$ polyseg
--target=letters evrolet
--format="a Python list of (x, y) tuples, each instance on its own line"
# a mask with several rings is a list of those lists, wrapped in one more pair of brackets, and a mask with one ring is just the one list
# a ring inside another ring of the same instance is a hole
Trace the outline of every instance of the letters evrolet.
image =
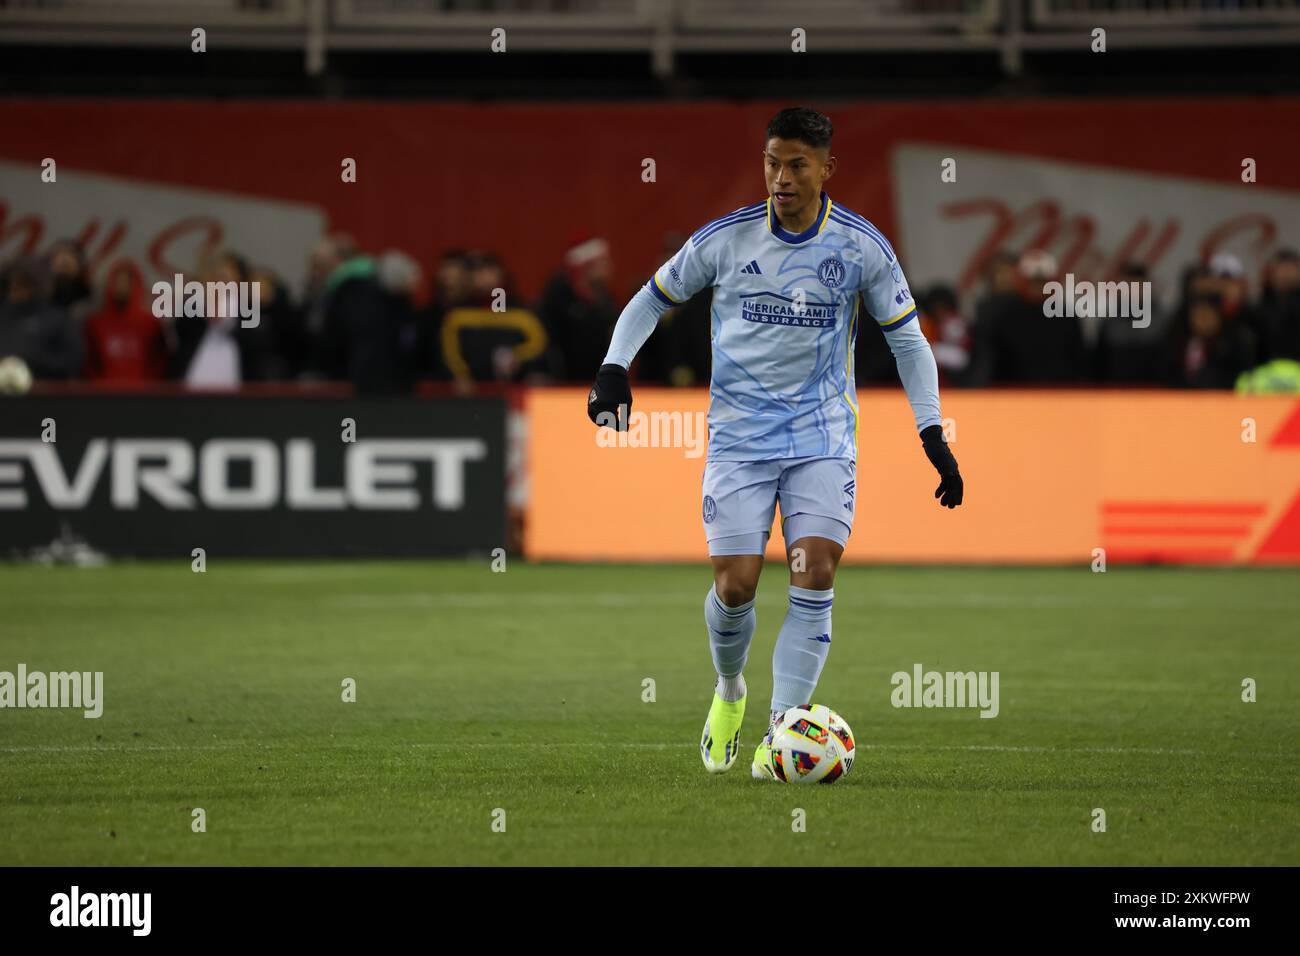
[[(136, 509), (145, 495), (171, 510), (192, 510), (200, 504), (213, 509), (271, 509), (282, 501), (290, 508), (320, 510), (416, 510), (424, 503), (417, 482), (416, 463), (428, 462), (432, 467), (432, 485), (429, 500), (436, 509), (452, 510), (464, 507), (467, 463), (485, 458), (489, 447), (483, 439), (364, 439), (344, 446), (344, 486), (338, 489), (316, 485), (317, 442), (304, 438), (287, 439), (282, 446), (262, 438), (213, 438), (196, 447), (186, 439), (93, 439), (89, 441), (80, 461), (66, 470), (54, 446), (35, 440), (0, 441), (0, 510), (27, 508), (28, 500), (19, 469), (5, 459), (26, 460), (48, 505), (63, 510), (85, 508), (100, 480), (108, 479), (112, 507), (123, 510)], [(248, 486), (231, 486), (231, 462), (248, 462), (251, 478)]]

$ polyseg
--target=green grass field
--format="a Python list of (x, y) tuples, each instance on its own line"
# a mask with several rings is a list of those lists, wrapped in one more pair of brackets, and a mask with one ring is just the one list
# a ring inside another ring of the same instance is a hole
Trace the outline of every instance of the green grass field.
[[(706, 566), (512, 566), (505, 574), (461, 562), (221, 563), (194, 575), (186, 560), (84, 570), (0, 566), (0, 669), (104, 671), (104, 716), (94, 721), (73, 710), (0, 710), (0, 864), (964, 864), (1300, 864), (1300, 647), (1300, 576), (1294, 571), (844, 568), (837, 582), (833, 649), (817, 695), (848, 718), (860, 743), (853, 772), (831, 787), (753, 782), (747, 760), (766, 719), (771, 651), (786, 603), (781, 567), (770, 567), (760, 589), (742, 762), (727, 775), (706, 775), (696, 749), (713, 684), (701, 609), (709, 581)], [(1000, 671), (1000, 716), (981, 720), (975, 710), (892, 708), (890, 674), (919, 662), (931, 669)], [(1258, 702), (1240, 700), (1244, 677), (1258, 681)], [(190, 832), (194, 807), (207, 811), (207, 833)], [(1106, 810), (1107, 832), (1091, 832), (1093, 807)], [(357, 702), (341, 701), (341, 682), (356, 679)], [(793, 809), (806, 810), (806, 832), (792, 832)], [(492, 832), (493, 809), (505, 809), (505, 832)], [(642, 702), (643, 679), (655, 680), (656, 701)]]

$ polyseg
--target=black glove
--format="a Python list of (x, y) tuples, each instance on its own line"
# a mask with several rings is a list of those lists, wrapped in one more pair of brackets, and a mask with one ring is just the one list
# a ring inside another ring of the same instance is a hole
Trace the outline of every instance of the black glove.
[(957, 463), (942, 436), (942, 428), (938, 425), (931, 425), (922, 430), (920, 435), (925, 453), (940, 475), (942, 481), (933, 495), (940, 500), (941, 505), (951, 509), (961, 505), (963, 497), (963, 481), (959, 473)]
[(605, 364), (600, 367), (594, 384), (589, 394), (587, 407), (589, 418), (599, 426), (613, 426), (618, 431), (627, 431), (632, 401), (627, 369), (615, 364)]

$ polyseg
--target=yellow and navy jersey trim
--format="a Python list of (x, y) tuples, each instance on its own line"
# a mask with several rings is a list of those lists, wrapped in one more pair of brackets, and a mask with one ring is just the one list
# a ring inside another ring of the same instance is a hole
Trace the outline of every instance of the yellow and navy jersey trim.
[(672, 299), (661, 286), (656, 273), (647, 284), (647, 287), (664, 303), (670, 306), (676, 306), (682, 303)]
[(906, 309), (887, 321), (879, 323), (882, 331), (888, 332), (897, 330), (918, 316), (916, 304), (912, 304)]
[(829, 196), (824, 190), (820, 192), (821, 205), (818, 215), (813, 224), (803, 231), (797, 234), (791, 233), (782, 227), (772, 208), (772, 200), (770, 195), (765, 203), (766, 211), (766, 219), (769, 232), (777, 238), (787, 243), (795, 244), (800, 243), (820, 233), (830, 220), (833, 206)]
[(860, 417), (859, 408), (849, 393), (849, 388), (854, 382), (854, 351), (857, 334), (859, 313), (860, 297), (855, 296), (853, 311), (851, 319), (851, 328), (846, 351), (845, 378), (845, 388), (842, 394), (853, 414), (854, 420), (854, 450), (858, 448)]
[(888, 263), (893, 263), (897, 257), (891, 245), (880, 230), (864, 217), (842, 206), (836, 206), (831, 212), (829, 218), (838, 224), (867, 236), (880, 248)]
[(729, 226), (744, 222), (751, 221), (759, 218), (765, 213), (765, 203), (757, 203), (737, 210), (725, 216), (708, 223), (691, 235), (691, 243), (698, 248), (700, 244), (713, 235)]

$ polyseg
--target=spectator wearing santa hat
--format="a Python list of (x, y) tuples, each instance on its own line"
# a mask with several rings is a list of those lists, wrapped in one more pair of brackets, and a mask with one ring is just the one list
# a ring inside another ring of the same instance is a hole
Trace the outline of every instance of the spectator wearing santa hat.
[(1209, 271), (1216, 281), (1220, 312), (1225, 325), (1234, 329), (1233, 335), (1241, 340), (1253, 358), (1257, 350), (1256, 336), (1259, 320), (1249, 300), (1249, 290), (1244, 266), (1240, 258), (1231, 253), (1217, 253), (1209, 260)]
[(573, 237), (561, 267), (547, 284), (536, 309), (550, 339), (550, 366), (553, 375), (560, 380), (585, 383), (594, 378), (604, 358), (619, 311), (610, 294), (612, 264), (608, 242), (602, 238), (579, 235)]

